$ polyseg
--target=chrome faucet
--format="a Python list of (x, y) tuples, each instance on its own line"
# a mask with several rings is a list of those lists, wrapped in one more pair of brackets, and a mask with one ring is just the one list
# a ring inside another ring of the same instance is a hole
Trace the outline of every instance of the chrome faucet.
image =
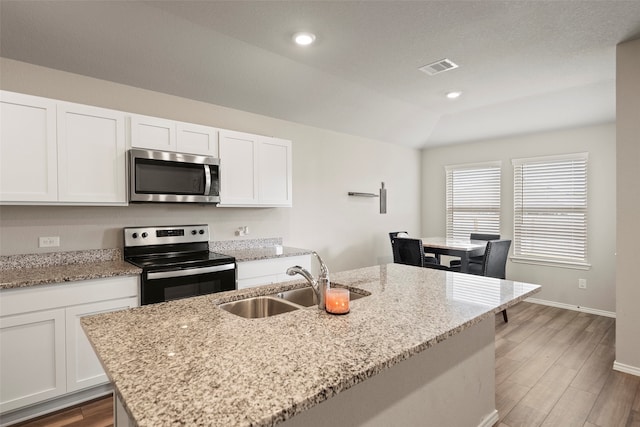
[(311, 273), (307, 270), (300, 266), (294, 266), (287, 269), (286, 273), (291, 276), (298, 274), (303, 276), (311, 286), (318, 300), (318, 308), (324, 310), (325, 308), (325, 295), (326, 291), (330, 286), (329, 275), (328, 268), (316, 252), (311, 252), (318, 260), (320, 264), (320, 271), (318, 279), (314, 279)]

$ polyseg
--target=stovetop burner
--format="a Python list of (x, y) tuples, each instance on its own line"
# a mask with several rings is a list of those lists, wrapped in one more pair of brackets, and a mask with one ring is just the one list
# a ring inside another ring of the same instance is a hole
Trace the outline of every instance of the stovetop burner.
[(235, 258), (222, 254), (205, 251), (207, 252), (192, 253), (184, 255), (143, 255), (139, 256), (125, 257), (127, 261), (141, 268), (160, 267), (189, 266), (212, 265), (233, 261)]
[(124, 260), (144, 269), (157, 268), (190, 268), (198, 266), (209, 266), (227, 263), (235, 262), (235, 258), (222, 254), (210, 252), (208, 247), (209, 235), (208, 225), (190, 225), (186, 226), (134, 227), (124, 229)]

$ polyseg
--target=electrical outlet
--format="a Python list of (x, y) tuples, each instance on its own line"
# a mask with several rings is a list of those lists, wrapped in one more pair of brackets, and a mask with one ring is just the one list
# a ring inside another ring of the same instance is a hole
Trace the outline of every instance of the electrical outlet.
[(581, 289), (586, 289), (587, 287), (587, 280), (582, 278), (578, 280), (578, 287)]
[(60, 245), (60, 237), (58, 236), (51, 236), (49, 237), (39, 237), (39, 246), (40, 248), (49, 247), (59, 247)]

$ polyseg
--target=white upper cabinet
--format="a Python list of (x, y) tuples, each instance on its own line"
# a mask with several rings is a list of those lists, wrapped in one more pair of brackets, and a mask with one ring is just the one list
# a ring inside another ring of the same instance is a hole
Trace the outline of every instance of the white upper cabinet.
[(6, 204), (67, 204), (90, 205), (126, 205), (126, 166), (125, 113), (121, 112), (10, 92), (2, 91), (0, 95), (1, 104), (0, 179), (0, 202)]
[(221, 130), (219, 139), (221, 186), (221, 203), (217, 206), (226, 207), (246, 206), (265, 207), (292, 207), (292, 148), (291, 141), (239, 132)]
[(212, 127), (182, 122), (176, 122), (177, 150), (179, 152), (217, 157), (219, 152), (218, 145), (218, 129)]
[(257, 155), (258, 135), (224, 130), (220, 132), (219, 146), (220, 154), (220, 166), (221, 202), (218, 206), (254, 205), (258, 203), (257, 175), (256, 170), (258, 164)]
[(130, 123), (131, 146), (135, 148), (142, 148), (165, 151), (177, 152), (218, 157), (218, 130), (212, 127), (140, 115), (132, 115)]
[(59, 201), (63, 202), (127, 204), (126, 178), (125, 114), (121, 112), (71, 103), (59, 103), (57, 116), (58, 146), (58, 173)]
[(257, 168), (258, 176), (259, 199), (261, 204), (272, 206), (292, 206), (292, 176), (291, 141), (276, 138), (260, 137), (258, 144), (258, 164)]
[(0, 202), (56, 202), (58, 197), (57, 188), (56, 125), (56, 102), (49, 99), (3, 91), (0, 92)]
[(176, 151), (177, 144), (176, 140), (175, 121), (140, 115), (132, 115), (130, 119), (130, 124), (131, 146), (137, 148), (143, 148), (155, 150), (170, 151)]

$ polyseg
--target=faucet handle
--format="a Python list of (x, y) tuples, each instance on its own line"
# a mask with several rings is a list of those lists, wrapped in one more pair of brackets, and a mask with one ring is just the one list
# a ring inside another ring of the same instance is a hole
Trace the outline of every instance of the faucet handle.
[(325, 279), (329, 280), (329, 273), (328, 268), (320, 256), (317, 252), (313, 251), (312, 254), (318, 259), (320, 266), (320, 277), (327, 278)]

